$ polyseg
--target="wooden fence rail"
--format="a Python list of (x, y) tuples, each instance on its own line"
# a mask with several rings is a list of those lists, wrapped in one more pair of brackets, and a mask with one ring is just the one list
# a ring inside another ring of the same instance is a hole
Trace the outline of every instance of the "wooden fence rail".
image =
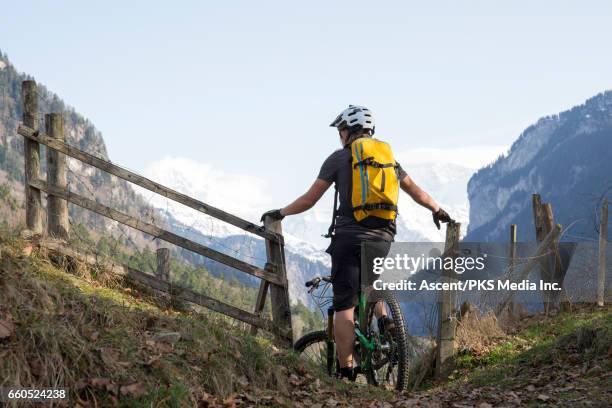
[(76, 159), (132, 183), (196, 210), (228, 223), (253, 234), (275, 242), (283, 242), (282, 235), (274, 233), (260, 226), (223, 211), (144, 177), (133, 172), (122, 168), (110, 162), (92, 155), (66, 143), (51, 137), (45, 134), (41, 134), (34, 128), (24, 125), (19, 125), (17, 133), (38, 145), (42, 144), (56, 151)]
[[(112, 269), (117, 273), (157, 290), (175, 295), (178, 299), (194, 303), (252, 325), (254, 331), (259, 328), (274, 333), (281, 343), (292, 344), (292, 329), (288, 286), (284, 253), (284, 243), (280, 222), (266, 219), (263, 227), (250, 222), (211, 206), (65, 143), (64, 138), (63, 120), (61, 114), (53, 113), (45, 115), (46, 135), (38, 131), (37, 87), (35, 81), (23, 81), (22, 88), (24, 106), (23, 123), (16, 132), (25, 138), (26, 221), (28, 229), (38, 236), (43, 234), (43, 217), (41, 191), (47, 192), (47, 235), (65, 240), (69, 238), (68, 202), (89, 210), (128, 226), (256, 277), (262, 280), (258, 298), (254, 313), (247, 312), (217, 300), (184, 288), (179, 288), (169, 283), (169, 250), (163, 249), (158, 250), (158, 266), (155, 277), (125, 266)], [(66, 172), (66, 155), (130, 182), (265, 239), (267, 262), (264, 268), (253, 265), (101, 204), (68, 190)], [(84, 254), (80, 254), (65, 245), (43, 239), (40, 244), (54, 251), (92, 263), (92, 259)], [(40, 144), (47, 146), (47, 182), (40, 175)], [(269, 287), (273, 320), (261, 317)]]
[(162, 240), (176, 245), (244, 272), (278, 285), (285, 285), (287, 281), (275, 273), (271, 272), (272, 268), (266, 270), (237, 259), (195, 242), (116, 210), (98, 203), (73, 192), (55, 187), (41, 180), (32, 180), (28, 183), (33, 187), (53, 196), (67, 201), (148, 234)]

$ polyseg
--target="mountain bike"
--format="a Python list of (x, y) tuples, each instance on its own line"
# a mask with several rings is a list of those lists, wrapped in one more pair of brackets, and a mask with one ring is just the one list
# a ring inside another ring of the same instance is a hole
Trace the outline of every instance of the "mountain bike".
[[(369, 384), (399, 390), (406, 388), (408, 373), (408, 335), (399, 302), (392, 293), (387, 291), (367, 290), (362, 289), (359, 294), (359, 302), (355, 309), (355, 330), (354, 361), (359, 367), (360, 375), (364, 375)], [(339, 362), (336, 354), (333, 330), (334, 311), (332, 307), (327, 307), (327, 329), (306, 334), (295, 342), (294, 348), (301, 356), (322, 368), (331, 376), (338, 374)], [(323, 307), (331, 305), (331, 298), (328, 294), (331, 284), (331, 276), (315, 277), (304, 285), (323, 314)], [(382, 316), (390, 317), (394, 323), (386, 325), (382, 322), (390, 322)]]

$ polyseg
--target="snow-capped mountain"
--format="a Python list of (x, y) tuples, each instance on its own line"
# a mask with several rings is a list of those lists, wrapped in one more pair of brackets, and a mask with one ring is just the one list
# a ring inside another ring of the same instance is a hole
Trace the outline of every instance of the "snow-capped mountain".
[(556, 222), (572, 227), (563, 238), (569, 240), (595, 239), (597, 233), (598, 210), (601, 199), (612, 192), (612, 91), (606, 91), (567, 111), (543, 118), (525, 130), (512, 146), (508, 154), (499, 158), (495, 163), (479, 170), (469, 181), (468, 190), (470, 205), (470, 223), (467, 239), (489, 241), (507, 240), (509, 225), (515, 222), (518, 226), (518, 239), (523, 240), (534, 240), (531, 195), (538, 192), (544, 201), (552, 204)]
[[(462, 223), (462, 235), (466, 231), (468, 220), (468, 204), (466, 188), (468, 179), (473, 173), (472, 169), (452, 163), (423, 163), (411, 165), (409, 160), (398, 158), (413, 181), (427, 192), (457, 221)], [(395, 241), (412, 242), (420, 242), (424, 241), (443, 242), (445, 238), (444, 233), (444, 228), (438, 231), (432, 221), (431, 212), (417, 204), (407, 194), (401, 194), (399, 201), (398, 233)]]
[[(150, 165), (146, 172), (147, 176), (169, 187), (249, 220), (257, 222), (261, 213), (270, 207), (262, 181), (250, 176), (234, 175), (219, 171), (205, 164), (182, 158), (166, 158)], [(228, 224), (144, 190), (139, 190), (148, 203), (159, 209), (165, 220), (155, 220), (164, 223), (168, 228), (184, 236), (223, 252), (261, 266), (265, 263), (265, 248), (262, 240)], [(330, 257), (324, 251), (330, 241), (320, 236), (326, 232), (330, 222), (332, 209), (319, 206), (305, 213), (285, 218), (283, 222), (287, 265), (290, 283), (291, 299), (309, 303), (302, 283), (314, 276), (330, 273)], [(457, 220), (466, 223), (468, 210), (466, 190), (467, 180), (472, 173), (472, 169), (449, 163), (422, 163), (404, 166), (414, 180), (440, 202)], [(402, 194), (399, 204), (400, 214), (398, 221), (398, 241), (443, 241), (443, 232), (437, 230), (433, 224), (430, 212), (414, 203), (407, 195)], [(235, 274), (231, 269), (185, 252), (182, 256), (191, 257), (194, 262), (203, 263), (211, 270), (242, 281), (250, 279), (242, 274)], [(404, 163), (410, 163), (409, 158), (404, 158)]]
[[(249, 220), (256, 221), (262, 212), (269, 209), (271, 205), (263, 187), (263, 182), (255, 177), (229, 174), (218, 171), (205, 164), (189, 159), (168, 157), (150, 165), (146, 172), (147, 176), (174, 189)], [(468, 203), (466, 190), (467, 182), (473, 171), (470, 168), (450, 163), (426, 163), (410, 164), (410, 157), (402, 157), (405, 169), (415, 182), (436, 199), (454, 218), (463, 223), (464, 229), (468, 221)], [(307, 212), (286, 218), (283, 222), (283, 232), (287, 237), (287, 247), (303, 254), (308, 258), (328, 264), (328, 257), (323, 251), (330, 242), (321, 236), (327, 231), (331, 219), (332, 207), (322, 203)], [(417, 204), (402, 192), (399, 201), (398, 234), (397, 241), (438, 241), (444, 239), (443, 231), (438, 231), (432, 223), (431, 213)], [(150, 202), (159, 209), (166, 210), (178, 221), (210, 236), (221, 237), (233, 235), (242, 235), (242, 231), (191, 209), (158, 196), (152, 196)]]

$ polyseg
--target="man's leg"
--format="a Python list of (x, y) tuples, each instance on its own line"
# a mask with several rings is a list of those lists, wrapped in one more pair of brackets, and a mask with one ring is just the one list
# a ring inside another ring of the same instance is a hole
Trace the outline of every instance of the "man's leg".
[(354, 307), (349, 308), (335, 313), (334, 328), (334, 335), (337, 347), (340, 368), (353, 366), (353, 348), (355, 339), (354, 328)]
[[(365, 266), (367, 269), (361, 273), (367, 273), (368, 282), (370, 286), (378, 277), (373, 273), (373, 263), (375, 258), (383, 258), (387, 256), (390, 250), (391, 246), (390, 242), (381, 241), (379, 242), (366, 243), (365, 254)], [(383, 300), (378, 300), (374, 306), (374, 314), (379, 322), (379, 329), (383, 326), (387, 327), (388, 326), (393, 325), (392, 320), (389, 316)]]

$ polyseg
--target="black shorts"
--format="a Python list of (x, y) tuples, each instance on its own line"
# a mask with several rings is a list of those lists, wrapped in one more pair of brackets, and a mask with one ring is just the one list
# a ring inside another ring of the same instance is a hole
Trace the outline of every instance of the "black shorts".
[[(327, 251), (331, 255), (332, 263), (332, 267), (331, 271), (333, 291), (333, 310), (340, 311), (352, 308), (358, 305), (358, 295), (360, 290), (361, 280), (361, 241), (353, 239), (349, 237), (345, 238), (336, 236)], [(370, 241), (378, 243), (370, 247), (366, 254), (367, 258), (364, 265), (367, 267), (368, 275), (368, 281), (367, 285), (371, 285), (376, 277), (372, 271), (373, 257), (384, 257), (388, 254), (391, 243), (386, 241)]]

